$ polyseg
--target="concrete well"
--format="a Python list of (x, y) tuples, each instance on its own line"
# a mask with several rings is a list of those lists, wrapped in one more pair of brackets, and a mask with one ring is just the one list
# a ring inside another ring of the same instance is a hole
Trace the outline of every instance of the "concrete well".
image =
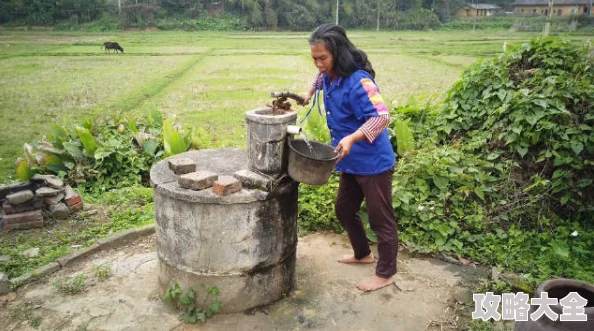
[(247, 129), (248, 159), (248, 167), (253, 170), (261, 172), (265, 174), (276, 175), (286, 173), (288, 160), (287, 133), (287, 126), (296, 124), (297, 112), (293, 111), (277, 115), (273, 115), (272, 108), (259, 108), (246, 112), (245, 117)]
[[(223, 313), (237, 312), (272, 303), (291, 291), (294, 281), (297, 239), (297, 184), (286, 175), (260, 186), (268, 189), (251, 188), (246, 184), (241, 191), (225, 196), (216, 195), (210, 188), (196, 191), (179, 187), (176, 175), (170, 169), (166, 158), (151, 169), (150, 177), (154, 187), (157, 253), (159, 260), (159, 282), (162, 295), (173, 283), (178, 283), (182, 289), (194, 288), (199, 303), (206, 291), (203, 287), (215, 286), (219, 288)], [(189, 158), (195, 161), (197, 170), (211, 171), (221, 175), (233, 175), (237, 172), (249, 172), (247, 152), (240, 149), (218, 149), (186, 152), (170, 158)]]

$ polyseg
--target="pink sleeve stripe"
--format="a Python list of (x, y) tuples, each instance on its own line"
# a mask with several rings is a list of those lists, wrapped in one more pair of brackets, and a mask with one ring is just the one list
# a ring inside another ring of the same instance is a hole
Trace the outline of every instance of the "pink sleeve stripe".
[(365, 134), (366, 139), (369, 143), (373, 143), (373, 142), (388, 126), (391, 120), (389, 113), (376, 117), (372, 117), (367, 120), (359, 129)]
[(383, 100), (383, 99), (376, 85), (370, 78), (365, 78), (360, 81), (368, 96), (371, 102), (379, 115), (389, 114), (389, 111)]

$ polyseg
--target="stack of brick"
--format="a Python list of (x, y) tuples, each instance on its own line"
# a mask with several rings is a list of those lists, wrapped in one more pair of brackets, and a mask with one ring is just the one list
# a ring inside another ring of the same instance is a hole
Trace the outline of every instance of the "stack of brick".
[(170, 160), (169, 161), (169, 167), (178, 177), (178, 185), (183, 188), (197, 191), (212, 188), (212, 192), (220, 196), (226, 196), (238, 192), (242, 190), (242, 182), (232, 176), (219, 176), (218, 174), (208, 171), (200, 170), (196, 170), (196, 165), (193, 160), (186, 158), (179, 158)]
[(28, 182), (0, 187), (0, 229), (8, 230), (19, 229), (39, 228), (43, 227), (45, 214), (59, 220), (67, 218), (71, 214), (80, 210), (84, 207), (81, 196), (72, 190), (70, 186), (64, 185), (63, 181), (55, 176), (49, 175), (36, 175)]

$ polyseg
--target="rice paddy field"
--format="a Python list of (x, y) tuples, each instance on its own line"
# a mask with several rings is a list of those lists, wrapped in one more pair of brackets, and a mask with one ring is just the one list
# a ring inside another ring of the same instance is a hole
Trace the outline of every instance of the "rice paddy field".
[[(254, 32), (220, 33), (194, 32), (151, 32), (74, 33), (39, 31), (16, 31), (0, 30), (0, 184), (15, 181), (14, 164), (16, 158), (23, 155), (23, 144), (41, 139), (49, 133), (49, 125), (69, 119), (80, 122), (97, 114), (112, 115), (139, 115), (155, 109), (186, 127), (192, 127), (205, 133), (208, 147), (245, 147), (244, 112), (271, 103), (270, 91), (286, 91), (303, 92), (307, 90), (316, 71), (310, 56), (307, 40), (309, 33)], [(503, 43), (513, 44), (529, 40), (538, 35), (504, 31), (402, 32), (349, 31), (349, 36), (356, 45), (367, 52), (377, 72), (376, 80), (387, 103), (394, 105), (405, 101), (410, 97), (443, 99), (444, 93), (468, 65), (480, 59), (495, 56), (503, 51)], [(101, 46), (105, 41), (117, 41), (125, 50), (124, 54), (105, 53)], [(305, 109), (298, 107), (303, 114)]]

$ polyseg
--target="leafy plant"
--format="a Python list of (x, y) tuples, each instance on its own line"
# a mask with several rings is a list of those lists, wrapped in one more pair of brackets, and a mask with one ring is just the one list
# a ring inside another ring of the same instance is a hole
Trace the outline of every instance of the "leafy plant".
[(86, 289), (87, 285), (85, 282), (88, 276), (84, 274), (80, 274), (70, 279), (59, 279), (53, 282), (52, 284), (56, 289), (59, 292), (69, 295), (74, 295), (79, 293)]
[(106, 191), (111, 188), (131, 186), (137, 183), (147, 183), (150, 167), (164, 156), (185, 152), (189, 146), (188, 136), (191, 132), (183, 133), (179, 125), (174, 126), (168, 121), (164, 121), (158, 111), (152, 111), (144, 121), (113, 117), (108, 118), (98, 117), (94, 121), (86, 120), (80, 126), (67, 121), (64, 126), (52, 125), (48, 140), (24, 144), (25, 158), (17, 160), (17, 176), (22, 180), (26, 180), (36, 173), (49, 173), (56, 174), (74, 186), (81, 186), (88, 190)]
[[(203, 286), (206, 290), (206, 294), (200, 305), (197, 305), (196, 292), (191, 288), (184, 292), (179, 285), (180, 284), (175, 283), (166, 290), (163, 300), (176, 310), (180, 311), (179, 319), (187, 323), (205, 323), (207, 318), (211, 317), (220, 311), (221, 303), (218, 299), (218, 296), (220, 292), (218, 288), (213, 286), (207, 288)], [(206, 302), (210, 301), (211, 303), (206, 306)], [(208, 299), (212, 296), (212, 299)]]
[(110, 266), (95, 266), (93, 269), (95, 273), (95, 276), (101, 281), (103, 281), (109, 278), (111, 274), (111, 269), (108, 267)]
[(42, 317), (38, 316), (34, 316), (33, 311), (33, 303), (27, 302), (19, 306), (13, 307), (10, 310), (10, 318), (19, 321), (28, 321), (28, 323), (31, 327), (36, 328), (40, 326), (42, 321)]

